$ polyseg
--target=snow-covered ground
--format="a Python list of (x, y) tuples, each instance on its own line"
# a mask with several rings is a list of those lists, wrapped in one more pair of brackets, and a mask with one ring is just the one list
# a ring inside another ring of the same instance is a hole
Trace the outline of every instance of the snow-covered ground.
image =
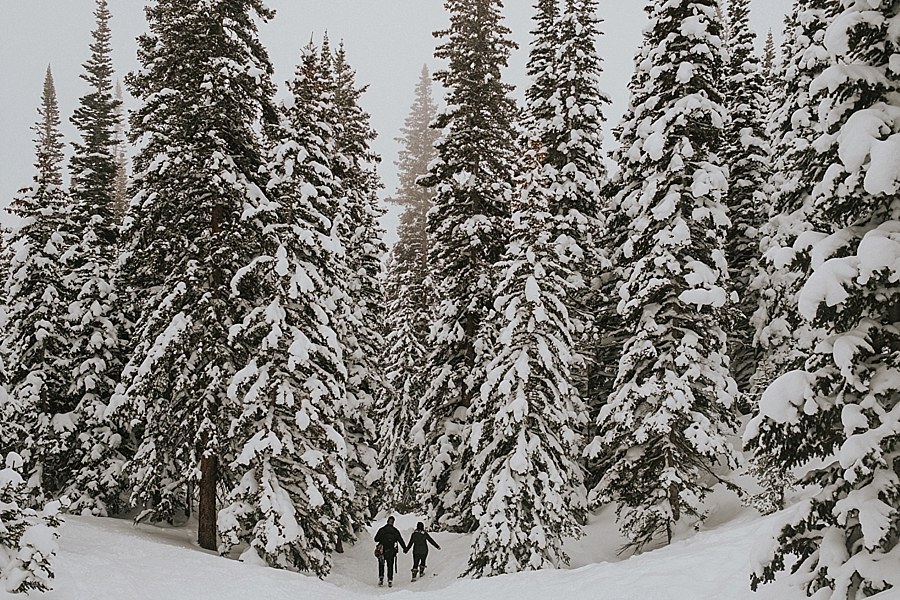
[[(226, 559), (198, 548), (193, 542), (195, 531), (190, 527), (169, 529), (143, 525), (136, 527), (128, 520), (69, 517), (62, 529), (54, 590), (42, 596), (47, 600), (244, 600), (353, 599), (394, 594), (399, 599), (415, 596), (420, 599), (515, 600), (558, 598), (566, 600), (744, 600), (800, 600), (806, 596), (783, 581), (763, 587), (756, 595), (748, 589), (753, 556), (770, 540), (784, 514), (760, 519), (753, 511), (725, 502), (700, 533), (682, 532), (672, 545), (629, 558), (616, 556), (623, 540), (617, 535), (612, 511), (606, 510), (591, 519), (586, 537), (567, 546), (572, 558), (572, 570), (532, 572), (480, 580), (459, 579), (467, 560), (471, 537), (438, 533), (434, 535), (443, 550), (431, 550), (426, 578), (410, 583), (411, 555), (400, 555), (400, 570), (392, 589), (376, 587), (377, 568), (370, 532), (336, 559), (332, 575), (325, 580)], [(417, 518), (400, 515), (397, 525), (405, 537), (411, 532)], [(879, 595), (878, 600), (900, 600), (899, 591)]]

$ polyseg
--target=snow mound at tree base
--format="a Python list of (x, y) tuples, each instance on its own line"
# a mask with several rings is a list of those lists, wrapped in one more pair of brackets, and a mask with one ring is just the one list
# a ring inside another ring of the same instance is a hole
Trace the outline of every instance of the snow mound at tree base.
[[(782, 581), (761, 588), (755, 595), (749, 588), (749, 575), (759, 547), (769, 544), (785, 514), (760, 519), (743, 510), (731, 521), (643, 555), (626, 558), (615, 556), (622, 542), (616, 533), (612, 511), (604, 510), (587, 525), (588, 536), (567, 546), (574, 568), (570, 570), (530, 572), (478, 580), (458, 579), (467, 562), (471, 536), (434, 534), (443, 551), (430, 550), (428, 570), (422, 580), (410, 582), (411, 555), (399, 554), (399, 569), (393, 588), (377, 587), (377, 564), (372, 552), (371, 534), (364, 533), (359, 543), (335, 558), (335, 569), (327, 580), (229, 560), (202, 550), (192, 543), (196, 533), (190, 528), (170, 529), (132, 525), (130, 521), (87, 517), (69, 517), (61, 531), (58, 567), (53, 591), (41, 596), (47, 600), (348, 600), (396, 593), (400, 599), (414, 595), (422, 600), (461, 598), (469, 600), (518, 600), (556, 598), (568, 600), (802, 600), (806, 595)], [(415, 517), (399, 517), (398, 527), (407, 537), (415, 522)], [(877, 595), (878, 600), (900, 600), (900, 590)], [(604, 556), (608, 562), (583, 564)]]

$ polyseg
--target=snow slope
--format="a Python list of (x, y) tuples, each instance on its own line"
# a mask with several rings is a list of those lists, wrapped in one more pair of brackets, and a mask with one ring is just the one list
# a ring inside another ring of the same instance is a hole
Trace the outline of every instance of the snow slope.
[[(425, 580), (409, 582), (410, 555), (400, 555), (400, 571), (393, 589), (375, 587), (377, 567), (372, 551), (371, 532), (343, 555), (336, 556), (334, 573), (326, 580), (224, 559), (194, 546), (192, 528), (164, 529), (144, 525), (135, 527), (130, 521), (69, 516), (61, 531), (55, 590), (42, 596), (47, 600), (188, 600), (346, 600), (395, 594), (398, 600), (415, 596), (419, 600), (458, 598), (477, 600), (518, 600), (554, 598), (569, 600), (743, 600), (800, 600), (806, 596), (783, 581), (764, 587), (754, 595), (748, 585), (752, 559), (761, 544), (765, 545), (785, 515), (760, 518), (744, 510), (728, 522), (676, 542), (670, 546), (623, 560), (615, 555), (622, 540), (616, 535), (612, 511), (604, 511), (587, 526), (588, 537), (568, 545), (573, 558), (573, 570), (533, 572), (480, 580), (457, 579), (466, 563), (471, 537), (439, 533), (434, 536), (444, 550), (431, 552)], [(405, 536), (412, 530), (416, 517), (400, 517), (397, 524)], [(900, 600), (900, 591), (877, 596), (885, 600)]]

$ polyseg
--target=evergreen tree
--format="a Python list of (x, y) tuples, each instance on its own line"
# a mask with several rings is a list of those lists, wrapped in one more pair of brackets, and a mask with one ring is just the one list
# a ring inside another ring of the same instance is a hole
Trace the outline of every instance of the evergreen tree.
[[(760, 303), (751, 321), (756, 331), (754, 342), (760, 349), (762, 355), (752, 379), (751, 393), (755, 401), (773, 381), (787, 372), (801, 367), (825, 334), (801, 317), (797, 307), (797, 297), (812, 264), (810, 251), (814, 242), (823, 238), (827, 226), (816, 214), (812, 194), (815, 183), (821, 180), (830, 161), (821, 159), (813, 144), (824, 132), (809, 90), (810, 83), (827, 68), (831, 60), (823, 44), (827, 27), (834, 15), (836, 4), (828, 0), (797, 0), (786, 20), (785, 39), (782, 47), (783, 63), (774, 77), (772, 109), (768, 129), (773, 149), (772, 172), (772, 206), (768, 221), (761, 230), (761, 261), (759, 271), (751, 286)], [(764, 513), (783, 508), (785, 490), (793, 484), (794, 479), (780, 457), (750, 442), (756, 452), (750, 469), (763, 488), (763, 492), (753, 497), (751, 502)]]
[(466, 476), (472, 483), (471, 509), (479, 522), (466, 573), (477, 577), (566, 565), (569, 560), (562, 547), (564, 537), (579, 537), (582, 533), (577, 521), (585, 515), (586, 496), (579, 464), (580, 429), (587, 419), (571, 374), (574, 346), (571, 321), (564, 301), (573, 288), (572, 273), (559, 257), (567, 255), (567, 240), (557, 237), (556, 215), (547, 212), (554, 194), (544, 173), (555, 173), (533, 152), (534, 165), (522, 183), (521, 198), (514, 204), (512, 239), (504, 261), (496, 265), (502, 276), (495, 303), (500, 324), (499, 351), (488, 367), (487, 378), (481, 390), (481, 401), (473, 406), (473, 427), (469, 443), (474, 452)]
[(83, 66), (86, 72), (80, 76), (90, 85), (91, 92), (80, 99), (79, 107), (70, 119), (81, 134), (82, 143), (73, 143), (74, 153), (71, 161), (72, 191), (73, 198), (80, 203), (92, 205), (97, 210), (100, 206), (109, 211), (114, 196), (117, 168), (115, 151), (116, 147), (115, 133), (119, 117), (120, 101), (115, 98), (112, 81), (113, 69), (111, 57), (111, 32), (109, 26), (110, 14), (106, 0), (96, 0), (97, 8), (95, 12), (98, 27), (92, 32), (91, 57)]
[(437, 147), (438, 154), (422, 184), (436, 189), (433, 208), (428, 214), (429, 263), (434, 283), (434, 308), (426, 375), (430, 384), (422, 401), (422, 416), (413, 431), (424, 449), (420, 484), (421, 496), (433, 521), (442, 527), (470, 532), (477, 524), (469, 506), (459, 500), (468, 496), (457, 487), (461, 473), (465, 468), (468, 432), (471, 425), (468, 415), (485, 376), (485, 367), (491, 355), (494, 336), (489, 319), (495, 286), (491, 266), (498, 261), (504, 249), (516, 150), (513, 128), (517, 108), (508, 94), (512, 87), (502, 82), (501, 73), (515, 44), (507, 38), (510, 32), (502, 23), (500, 0), (446, 0), (445, 6), (450, 14), (451, 27), (434, 35), (446, 40), (437, 49), (436, 58), (448, 60), (448, 68), (434, 75), (448, 90), (445, 110), (436, 117), (435, 127), (445, 132)]
[(631, 106), (619, 133), (623, 157), (621, 190), (614, 202), (621, 214), (615, 222), (631, 224), (621, 254), (625, 267), (619, 310), (631, 338), (626, 342), (613, 394), (599, 414), (599, 437), (588, 449), (589, 455), (608, 454), (608, 467), (594, 493), (596, 499), (617, 501), (621, 528), (633, 547), (643, 547), (663, 531), (671, 539), (673, 527), (684, 518), (703, 519), (700, 503), (718, 477), (712, 472), (715, 464), (734, 465), (736, 457), (726, 438), (737, 425), (732, 404), (737, 388), (727, 369), (726, 340), (722, 327), (729, 307), (725, 250), (727, 177), (717, 154), (728, 113), (721, 104), (720, 82), (723, 74), (722, 24), (714, 0), (678, 0), (650, 7), (650, 18), (638, 71), (631, 83)]
[(766, 136), (764, 110), (767, 105), (765, 78), (754, 50), (755, 33), (749, 27), (749, 0), (728, 0), (729, 33), (728, 54), (724, 87), (727, 108), (731, 118), (726, 128), (722, 155), (729, 168), (729, 193), (727, 202), (731, 224), (726, 247), (732, 288), (739, 296), (734, 322), (729, 328), (729, 352), (731, 359), (731, 371), (742, 394), (747, 392), (759, 358), (759, 353), (754, 345), (754, 332), (750, 320), (759, 303), (750, 286), (759, 269), (759, 231), (768, 213), (767, 206), (769, 200), (766, 187), (769, 173), (770, 147)]
[(830, 161), (821, 157), (814, 144), (824, 131), (809, 91), (810, 84), (832, 63), (823, 44), (827, 27), (834, 17), (835, 3), (828, 0), (796, 0), (792, 12), (788, 15), (782, 52), (784, 62), (775, 79), (779, 81), (768, 128), (773, 150), (772, 195), (772, 213), (761, 231), (761, 250), (763, 258), (758, 276), (753, 283), (754, 292), (759, 298), (759, 306), (753, 318), (757, 344), (763, 349), (763, 356), (754, 378), (754, 395), (758, 396), (774, 379), (788, 371), (800, 368), (821, 337), (797, 312), (797, 295), (810, 268), (809, 247), (821, 234), (812, 233), (825, 225), (816, 215), (813, 205), (813, 188), (823, 177)]
[(432, 97), (432, 81), (426, 65), (415, 91), (415, 99), (402, 131), (402, 137), (397, 139), (402, 145), (397, 163), (400, 184), (391, 201), (404, 207), (397, 230), (398, 240), (392, 249), (386, 276), (385, 291), (387, 303), (386, 336), (382, 362), (384, 366), (387, 386), (376, 408), (376, 415), (381, 424), (379, 434), (379, 466), (383, 473), (384, 495), (397, 507), (410, 508), (418, 505), (417, 480), (420, 467), (418, 456), (420, 451), (410, 436), (426, 384), (423, 371), (428, 331), (430, 297), (429, 290), (427, 213), (431, 205), (432, 189), (418, 185), (417, 180), (426, 173), (436, 154), (434, 146), (441, 133), (430, 127), (438, 108)]
[(387, 385), (376, 407), (375, 415), (379, 423), (379, 468), (382, 473), (383, 501), (389, 506), (407, 510), (419, 507), (417, 488), (421, 449), (412, 437), (412, 431), (418, 417), (420, 401), (427, 385), (422, 371), (427, 355), (425, 342), (427, 314), (422, 307), (426, 294), (425, 282), (418, 279), (419, 273), (408, 263), (403, 263), (397, 245), (404, 244), (402, 251), (412, 254), (421, 250), (416, 223), (410, 223), (408, 217), (411, 211), (405, 211), (397, 230), (402, 239), (395, 246), (389, 266), (386, 285), (388, 321), (383, 358)]
[(60, 506), (58, 502), (51, 503), (39, 513), (27, 507), (29, 502), (25, 483), (19, 472), (23, 464), (22, 457), (11, 451), (5, 458), (5, 468), (0, 469), (0, 580), (7, 592), (14, 593), (43, 592), (51, 590), (50, 583), (54, 576), (54, 564), (58, 548), (56, 542), (57, 535), (54, 530), (60, 525), (58, 511)]
[(120, 101), (113, 96), (109, 14), (106, 0), (98, 0), (91, 58), (85, 65), (84, 79), (90, 83), (93, 91), (81, 100), (72, 120), (81, 132), (82, 144), (74, 144), (72, 200), (65, 226), (71, 242), (64, 250), (68, 268), (65, 281), (73, 299), (67, 315), (70, 340), (69, 357), (72, 374), (65, 404), (70, 407), (78, 438), (69, 472), (64, 473), (65, 492), (73, 502), (71, 509), (78, 512), (89, 511), (104, 515), (121, 507), (121, 470), (124, 459), (119, 450), (123, 432), (106, 420), (106, 410), (121, 373), (124, 358), (119, 335), (125, 321), (115, 290), (114, 273), (117, 256), (117, 227), (115, 207), (118, 166), (116, 131), (120, 128)]
[(823, 37), (828, 54), (840, 58), (811, 82), (809, 92), (825, 134), (815, 141), (816, 159), (826, 161), (822, 178), (813, 181), (815, 219), (824, 220), (835, 232), (812, 245), (812, 272), (805, 280), (796, 305), (802, 317), (825, 331), (826, 339), (818, 344), (802, 370), (788, 371), (766, 390), (760, 403), (760, 415), (749, 424), (746, 436), (789, 469), (817, 459), (820, 464), (808, 469), (802, 483), (815, 492), (784, 525), (774, 550), (752, 575), (753, 585), (772, 580), (791, 554), (792, 569), (809, 595), (824, 599), (863, 598), (900, 585), (900, 572), (896, 568), (900, 526), (900, 410), (897, 398), (900, 385), (898, 258), (900, 252), (900, 213), (898, 209), (900, 136), (896, 127), (900, 113), (900, 79), (896, 59), (900, 47), (893, 26), (900, 10), (896, 3), (862, 3), (848, 0)]
[[(600, 275), (592, 284), (594, 298), (593, 335), (600, 336), (591, 362), (587, 363), (591, 371), (591, 392), (586, 398), (590, 412), (592, 431), (587, 429), (586, 440), (588, 444), (583, 451), (587, 471), (585, 481), (591, 492), (589, 499), (592, 505), (597, 506), (599, 498), (596, 487), (616, 456), (607, 453), (598, 434), (600, 412), (612, 394), (625, 344), (631, 335), (619, 310), (620, 290), (625, 281), (627, 264), (631, 261), (623, 254), (630, 232), (632, 215), (620, 205), (628, 196), (622, 191), (635, 183), (626, 179), (627, 174), (620, 169), (607, 183), (603, 191), (602, 222), (595, 254)], [(622, 121), (613, 131), (620, 145), (611, 155), (615, 163), (623, 165), (638, 157), (641, 146), (639, 129), (630, 124), (637, 120), (635, 109), (641, 107), (632, 103)], [(643, 41), (633, 59), (635, 68), (629, 87), (633, 92), (645, 86), (650, 74), (644, 67), (652, 48), (650, 40), (651, 31), (644, 29)]]
[(763, 76), (767, 81), (771, 81), (777, 69), (777, 56), (773, 33), (770, 27), (767, 33), (762, 59), (760, 66)]
[(525, 127), (529, 136), (539, 144), (552, 192), (549, 209), (555, 217), (556, 237), (566, 248), (565, 259), (572, 274), (573, 287), (564, 300), (575, 327), (573, 333), (579, 340), (579, 350), (586, 364), (575, 372), (580, 387), (593, 406), (599, 406), (604, 381), (598, 369), (600, 340), (599, 322), (592, 317), (602, 313), (601, 297), (592, 286), (601, 274), (600, 266), (605, 263), (598, 240), (601, 223), (601, 192), (606, 176), (602, 146), (603, 106), (610, 102), (600, 88), (601, 61), (596, 52), (595, 41), (600, 34), (596, 0), (565, 0), (560, 11), (559, 2), (547, 0), (537, 3), (534, 38), (528, 70), (534, 82), (526, 93), (527, 107)]
[(4, 320), (0, 349), (5, 367), (4, 381), (9, 397), (3, 408), (5, 424), (1, 450), (4, 455), (14, 450), (24, 458), (27, 491), (32, 505), (39, 505), (59, 493), (70, 470), (70, 456), (76, 433), (67, 396), (71, 375), (69, 364), (69, 333), (66, 319), (72, 299), (63, 278), (66, 268), (63, 252), (71, 241), (63, 228), (70, 198), (62, 187), (61, 169), (62, 149), (58, 106), (51, 73), (48, 69), (39, 110), (40, 119), (33, 128), (37, 133), (34, 185), (20, 191), (8, 210), (20, 221), (9, 235), (7, 252), (8, 268), (3, 290)]
[(243, 477), (230, 496), (231, 504), (218, 516), (226, 549), (244, 541), (273, 567), (312, 571), (322, 577), (330, 571), (332, 553), (369, 521), (367, 511), (359, 509), (359, 496), (367, 503), (365, 490), (351, 473), (355, 465), (353, 432), (347, 425), (347, 414), (360, 409), (347, 392), (348, 371), (338, 333), (346, 300), (338, 279), (347, 275), (346, 259), (336, 223), (328, 216), (338, 212), (340, 183), (331, 170), (336, 135), (328, 120), (334, 111), (333, 76), (313, 45), (309, 45), (289, 87), (290, 95), (280, 106), (281, 124), (269, 134), (276, 141), (270, 155), (268, 195), (273, 200), (256, 215), (265, 233), (263, 252), (241, 276), (254, 278), (267, 301), (251, 312), (233, 331), (233, 339), (253, 349), (233, 381), (229, 393), (244, 406), (232, 427), (240, 441), (234, 468)]
[[(338, 335), (343, 347), (348, 376), (346, 384), (347, 408), (343, 416), (349, 444), (350, 476), (360, 493), (354, 497), (359, 515), (366, 514), (375, 499), (371, 493), (369, 475), (377, 471), (377, 451), (373, 448), (377, 431), (372, 416), (376, 397), (382, 394), (385, 385), (378, 358), (385, 344), (382, 336), (384, 295), (381, 283), (384, 257), (388, 253), (383, 240), (384, 232), (378, 221), (382, 214), (377, 195), (382, 185), (375, 168), (381, 159), (371, 148), (370, 143), (378, 136), (370, 124), (370, 117), (358, 104), (367, 87), (356, 88), (355, 74), (348, 62), (342, 42), (333, 59), (333, 110), (331, 114), (335, 154), (332, 160), (332, 171), (338, 184), (339, 212), (336, 222), (344, 250), (348, 276), (339, 280), (344, 284), (345, 310), (338, 327)], [(326, 44), (322, 52), (329, 52)]]
[(48, 185), (63, 186), (62, 173), (62, 165), (64, 160), (62, 134), (59, 129), (61, 122), (54, 82), (50, 66), (48, 65), (45, 78), (41, 106), (37, 109), (40, 119), (32, 129), (38, 135), (34, 141), (37, 151), (36, 167), (38, 171), (39, 181), (43, 181)]
[(199, 544), (206, 549), (216, 549), (216, 491), (219, 482), (229, 483), (229, 431), (235, 411), (241, 410), (228, 393), (237, 365), (247, 364), (246, 347), (230, 340), (230, 331), (261, 301), (253, 297), (258, 290), (249, 277), (232, 286), (232, 279), (249, 264), (263, 246), (257, 224), (243, 214), (264, 201), (261, 189), (265, 183), (261, 169), (266, 164), (259, 125), (274, 121), (272, 66), (258, 38), (256, 18), (267, 20), (274, 15), (260, 0), (160, 0), (146, 9), (150, 33), (139, 37), (139, 58), (144, 68), (128, 76), (126, 84), (142, 106), (131, 114), (130, 139), (144, 142), (134, 161), (133, 206), (126, 223), (127, 239), (121, 277), (137, 316), (131, 359), (124, 371), (121, 392), (112, 400), (118, 418), (132, 424), (140, 445), (127, 469), (134, 487), (132, 502), (146, 509), (139, 517), (171, 521), (177, 511), (186, 508), (185, 484), (199, 483)]

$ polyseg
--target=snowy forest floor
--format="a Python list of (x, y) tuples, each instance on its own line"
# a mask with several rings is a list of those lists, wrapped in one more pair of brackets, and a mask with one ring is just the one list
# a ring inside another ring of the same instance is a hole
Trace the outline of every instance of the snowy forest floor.
[[(196, 547), (194, 527), (162, 528), (147, 525), (135, 526), (128, 520), (68, 516), (60, 534), (60, 549), (53, 591), (39, 596), (49, 600), (350, 600), (371, 596), (397, 595), (398, 600), (414, 595), (422, 600), (456, 598), (471, 600), (518, 600), (554, 598), (569, 600), (745, 600), (802, 600), (805, 595), (782, 580), (752, 593), (749, 587), (751, 565), (761, 546), (767, 546), (785, 514), (763, 517), (723, 492), (713, 504), (714, 510), (701, 532), (680, 532), (673, 544), (634, 557), (617, 556), (622, 540), (616, 531), (614, 511), (606, 509), (591, 518), (585, 537), (566, 546), (572, 559), (571, 570), (531, 572), (480, 580), (458, 579), (467, 562), (471, 537), (441, 533), (433, 535), (444, 550), (431, 550), (425, 579), (410, 583), (411, 555), (401, 555), (394, 588), (377, 588), (377, 563), (373, 555), (372, 530), (363, 533), (360, 542), (336, 557), (333, 572), (326, 580), (222, 558)], [(417, 519), (413, 516), (399, 516), (397, 526), (407, 538)], [(879, 600), (900, 600), (900, 591), (878, 595)]]

